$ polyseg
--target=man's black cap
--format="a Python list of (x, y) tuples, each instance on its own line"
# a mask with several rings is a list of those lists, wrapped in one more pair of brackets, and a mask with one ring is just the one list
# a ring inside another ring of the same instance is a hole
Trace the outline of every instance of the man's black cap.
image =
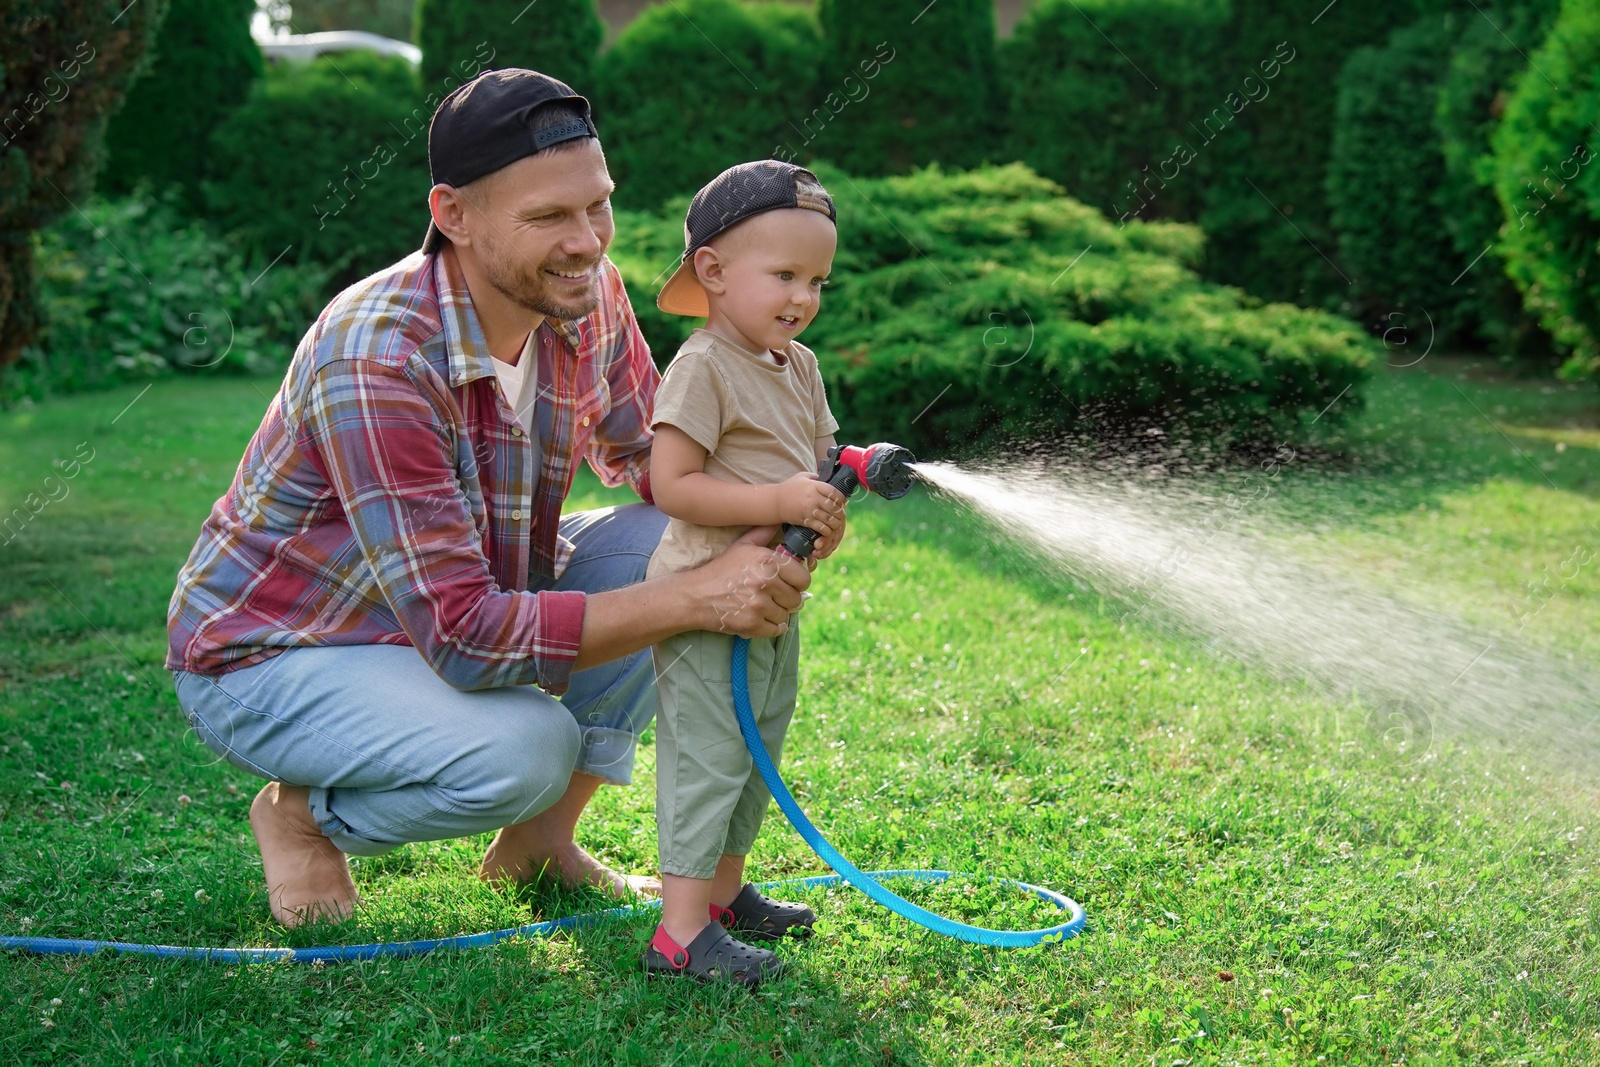
[[(428, 142), (431, 183), (458, 187), (560, 142), (597, 135), (587, 100), (561, 81), (537, 72), (518, 68), (485, 71), (450, 93), (441, 103), (431, 119)], [(560, 101), (580, 111), (582, 117), (534, 132), (533, 120), (538, 110)], [(447, 240), (430, 219), (422, 250), (427, 255), (438, 251)]]
[(687, 212), (685, 227), (685, 249), (680, 265), (658, 294), (657, 307), (671, 314), (705, 317), (709, 312), (705, 291), (700, 285), (691, 260), (695, 251), (738, 223), (767, 211), (788, 208), (815, 210), (837, 223), (834, 204), (813, 172), (785, 161), (770, 159), (736, 165), (722, 172), (695, 195)]

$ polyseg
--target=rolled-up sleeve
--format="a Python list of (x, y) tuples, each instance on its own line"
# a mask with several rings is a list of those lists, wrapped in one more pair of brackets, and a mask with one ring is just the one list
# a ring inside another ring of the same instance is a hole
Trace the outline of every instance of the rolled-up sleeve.
[(582, 592), (507, 592), (495, 583), (468, 502), (456, 477), (452, 423), (443, 407), (449, 402), (404, 371), (365, 359), (334, 359), (318, 371), (298, 430), (306, 453), (318, 458), (380, 591), (412, 644), (446, 683), (463, 690), (532, 683), (556, 694), (566, 690), (578, 649), (586, 604)]
[(607, 363), (604, 372), (610, 396), (610, 406), (590, 440), (586, 458), (605, 486), (612, 487), (627, 483), (647, 502), (653, 502), (649, 485), (649, 459), (652, 436), (649, 426), (659, 375), (633, 313), (619, 271), (608, 263), (607, 280), (619, 319), (615, 334), (604, 357)]

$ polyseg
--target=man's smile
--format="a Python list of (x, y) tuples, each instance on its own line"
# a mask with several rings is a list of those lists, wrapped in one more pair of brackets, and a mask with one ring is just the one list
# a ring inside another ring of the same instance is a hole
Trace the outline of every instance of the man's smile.
[(581, 270), (546, 268), (543, 273), (559, 280), (561, 284), (577, 286), (586, 286), (594, 277), (595, 269), (598, 263)]

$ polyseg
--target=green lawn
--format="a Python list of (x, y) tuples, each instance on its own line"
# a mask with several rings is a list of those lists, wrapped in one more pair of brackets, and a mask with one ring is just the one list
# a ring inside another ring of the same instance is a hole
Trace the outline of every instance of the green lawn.
[[(919, 491), (900, 503), (860, 502), (846, 548), (819, 572), (807, 613), (801, 711), (791, 732), (784, 775), (814, 819), (862, 867), (935, 867), (1006, 875), (1061, 889), (1088, 907), (1088, 932), (1065, 944), (1009, 953), (947, 942), (889, 916), (850, 891), (811, 894), (823, 920), (811, 944), (784, 947), (793, 974), (754, 993), (645, 982), (635, 969), (650, 917), (467, 953), (320, 968), (0, 955), (0, 1063), (975, 1063), (1600, 1063), (1600, 930), (1594, 910), (1598, 823), (1593, 755), (1557, 764), (1535, 746), (1452, 737), (1399, 761), (1357, 713), (1136, 623), (1120, 630), (1115, 601), (1043, 570)], [(24, 508), (0, 552), (0, 932), (196, 944), (307, 944), (463, 933), (593, 909), (595, 896), (499, 895), (471, 876), (485, 839), (420, 845), (352, 864), (369, 907), (348, 927), (287, 933), (271, 925), (244, 815), (257, 784), (188, 738), (163, 668), (164, 610), (175, 572), (261, 414), (270, 383), (170, 381), (0, 414), (0, 517)], [(1600, 407), (1592, 390), (1492, 379), (1481, 366), (1436, 359), (1373, 382), (1367, 411), (1346, 430), (1328, 428), (1278, 480), (1270, 508), (1299, 518), (1333, 565), (1404, 576), (1455, 612), (1575, 657), (1600, 662)], [(651, 754), (645, 747), (635, 787), (602, 791), (584, 841), (611, 862), (641, 872), (654, 865)], [(967, 882), (906, 891), (935, 910), (992, 926), (1054, 922), (1044, 906)], [(751, 865), (758, 878), (817, 872), (820, 865), (774, 808)], [(1560, 576), (1577, 548), (1596, 561)], [(586, 476), (577, 504), (605, 498)]]

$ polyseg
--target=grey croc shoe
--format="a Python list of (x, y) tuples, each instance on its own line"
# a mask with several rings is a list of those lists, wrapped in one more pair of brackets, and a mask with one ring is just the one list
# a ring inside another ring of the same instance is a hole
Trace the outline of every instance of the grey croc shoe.
[(713, 903), (710, 907), (710, 916), (725, 928), (754, 940), (775, 941), (789, 936), (803, 938), (811, 936), (816, 917), (811, 908), (800, 903), (774, 901), (761, 894), (753, 883), (747, 883), (728, 907), (723, 908)]
[(775, 978), (783, 972), (784, 965), (772, 951), (747, 945), (733, 938), (715, 922), (706, 925), (686, 947), (679, 945), (659, 926), (640, 961), (643, 969), (651, 977), (689, 977), (708, 982), (724, 982), (753, 988), (766, 978)]

